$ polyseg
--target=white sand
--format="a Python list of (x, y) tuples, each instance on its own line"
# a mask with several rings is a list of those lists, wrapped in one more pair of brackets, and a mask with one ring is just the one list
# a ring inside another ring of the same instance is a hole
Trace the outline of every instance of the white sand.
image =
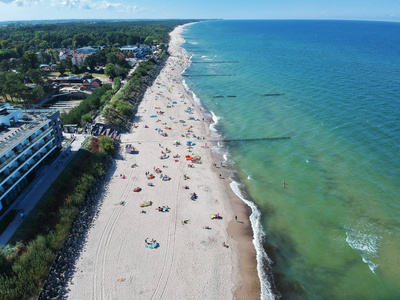
[[(99, 215), (89, 233), (88, 240), (76, 265), (76, 271), (69, 286), (68, 299), (232, 299), (240, 281), (238, 269), (238, 257), (234, 240), (228, 237), (227, 231), (228, 224), (234, 217), (223, 182), (227, 179), (220, 179), (218, 175), (219, 169), (214, 168), (210, 148), (204, 147), (207, 141), (194, 138), (192, 134), (207, 138), (209, 134), (209, 121), (203, 122), (201, 113), (192, 105), (193, 101), (179, 81), (179, 76), (187, 63), (188, 57), (179, 46), (183, 41), (179, 34), (184, 26), (179, 26), (172, 32), (169, 50), (172, 55), (152, 87), (148, 89), (139, 107), (135, 123), (139, 126), (121, 137), (122, 145), (121, 150), (123, 159), (117, 160), (117, 167), (111, 181)], [(189, 168), (185, 157), (188, 153), (200, 155), (202, 164), (194, 164), (194, 168)], [(145, 247), (145, 238), (158, 240), (159, 249), (149, 249)], [(122, 150), (128, 142), (138, 149), (139, 154), (125, 154)], [(147, 214), (141, 214), (139, 204), (148, 200), (153, 201), (153, 206), (144, 208)], [(162, 181), (159, 174), (155, 174), (153, 167), (160, 168), (162, 173), (171, 177), (171, 181)], [(170, 158), (163, 160), (159, 158), (166, 147), (171, 150)], [(163, 205), (171, 207), (170, 212), (159, 212), (154, 209)], [(189, 153), (186, 144), (188, 140), (197, 143)], [(223, 220), (211, 220), (210, 215), (219, 212)], [(154, 128), (161, 128), (168, 133), (168, 137), (161, 136)], [(158, 113), (155, 107), (160, 107), (165, 113), (154, 118), (149, 117)], [(148, 171), (155, 175), (156, 179), (148, 180), (144, 174)], [(189, 126), (193, 126), (190, 138), (182, 137), (188, 130)], [(195, 201), (189, 200), (192, 192), (196, 192), (199, 198)], [(189, 107), (194, 108), (193, 115), (184, 111)], [(172, 144), (178, 139), (183, 145), (177, 147)], [(133, 192), (134, 187), (141, 187), (143, 191)], [(178, 162), (171, 156), (180, 154)], [(186, 174), (191, 178), (185, 181), (182, 174)], [(190, 220), (188, 224), (182, 225), (181, 220)], [(167, 108), (173, 101), (177, 102), (173, 107)], [(132, 163), (137, 163), (139, 167), (131, 168)], [(203, 226), (211, 226), (211, 230), (203, 229)], [(115, 205), (124, 200), (126, 205)], [(155, 187), (147, 186), (148, 182), (152, 182)], [(121, 179), (120, 174), (124, 174), (127, 179)], [(189, 190), (183, 189), (184, 185), (189, 185)], [(222, 247), (224, 241), (230, 248)], [(189, 117), (194, 117), (197, 121), (189, 120)], [(185, 120), (185, 127), (179, 120)], [(165, 130), (166, 126), (173, 129)]]

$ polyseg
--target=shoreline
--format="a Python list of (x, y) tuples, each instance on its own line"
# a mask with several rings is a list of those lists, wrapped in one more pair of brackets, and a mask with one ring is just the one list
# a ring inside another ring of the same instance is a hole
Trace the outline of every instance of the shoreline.
[[(171, 55), (152, 86), (147, 88), (138, 106), (131, 130), (121, 135), (121, 148), (115, 159), (115, 167), (108, 183), (106, 192), (100, 200), (101, 208), (88, 233), (67, 286), (67, 297), (73, 299), (155, 299), (159, 298), (168, 299), (188, 298), (193, 299), (211, 299), (218, 295), (234, 299), (260, 299), (260, 283), (257, 273), (256, 252), (252, 242), (253, 236), (246, 206), (230, 187), (229, 168), (224, 168), (224, 172), (212, 165), (223, 160), (206, 144), (211, 133), (209, 120), (205, 120), (202, 107), (194, 100), (184, 86), (180, 76), (190, 60), (181, 46), (183, 40), (180, 34), (184, 26), (178, 26), (172, 31), (169, 49)], [(157, 249), (149, 249), (145, 243), (153, 239), (157, 241)], [(130, 143), (136, 151), (127, 154), (124, 147)], [(188, 155), (201, 158), (191, 163), (184, 158)], [(195, 192), (199, 199), (191, 200), (190, 195)], [(215, 220), (210, 217), (218, 213), (222, 218)], [(196, 145), (186, 147), (187, 141), (193, 141)], [(159, 207), (168, 207), (167, 212), (160, 212)], [(143, 207), (139, 205), (149, 201), (151, 206)], [(156, 176), (149, 177), (150, 172)]]
[[(234, 175), (235, 171), (231, 164), (220, 154), (214, 153), (210, 147), (208, 154), (215, 158), (215, 161), (224, 161), (224, 167), (229, 166), (225, 171), (231, 182), (223, 181), (223, 183), (226, 195), (228, 195), (229, 203), (234, 214), (238, 220), (231, 220), (228, 225), (227, 230), (228, 234), (235, 242), (235, 249), (239, 257), (238, 261), (239, 265), (239, 274), (240, 278), (237, 282), (234, 294), (234, 299), (260, 299), (261, 293), (261, 284), (257, 269), (257, 254), (253, 242), (254, 234), (250, 220), (250, 216), (253, 210), (241, 199), (236, 194), (229, 183), (233, 182), (230, 175)], [(210, 111), (204, 109), (201, 102), (197, 104), (193, 96), (195, 95), (191, 90), (193, 103), (200, 106), (203, 116), (208, 116), (211, 120), (212, 116)], [(182, 41), (179, 46), (187, 57), (189, 63), (190, 57), (186, 50), (182, 46), (184, 41), (179, 32), (180, 37)], [(183, 28), (189, 26), (198, 22), (177, 26)], [(182, 74), (190, 66), (187, 63)], [(218, 169), (214, 169), (215, 173), (218, 173)], [(185, 89), (188, 88), (185, 82)], [(181, 84), (183, 84), (182, 79), (181, 77)], [(210, 123), (210, 125), (215, 123)]]

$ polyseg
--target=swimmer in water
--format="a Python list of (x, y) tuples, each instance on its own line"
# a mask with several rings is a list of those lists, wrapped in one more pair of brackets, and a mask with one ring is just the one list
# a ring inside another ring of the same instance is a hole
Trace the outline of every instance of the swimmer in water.
[(285, 188), (285, 179), (283, 182), (283, 188)]

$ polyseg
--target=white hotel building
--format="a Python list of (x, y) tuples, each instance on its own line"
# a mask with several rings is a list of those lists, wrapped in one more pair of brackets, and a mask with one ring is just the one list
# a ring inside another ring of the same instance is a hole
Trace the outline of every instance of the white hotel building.
[(4, 208), (8, 207), (18, 196), (21, 192), (36, 176), (35, 170), (42, 162), (47, 157), (58, 147), (60, 146), (63, 138), (59, 116), (59, 111), (53, 110), (24, 110), (11, 107), (8, 103), (0, 105), (0, 211)]

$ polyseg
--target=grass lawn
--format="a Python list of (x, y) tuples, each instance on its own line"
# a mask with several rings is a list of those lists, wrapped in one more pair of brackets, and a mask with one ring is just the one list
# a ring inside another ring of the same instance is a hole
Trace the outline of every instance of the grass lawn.
[(92, 73), (93, 78), (97, 78), (101, 80), (103, 84), (106, 83), (112, 83), (107, 75), (103, 74)]

